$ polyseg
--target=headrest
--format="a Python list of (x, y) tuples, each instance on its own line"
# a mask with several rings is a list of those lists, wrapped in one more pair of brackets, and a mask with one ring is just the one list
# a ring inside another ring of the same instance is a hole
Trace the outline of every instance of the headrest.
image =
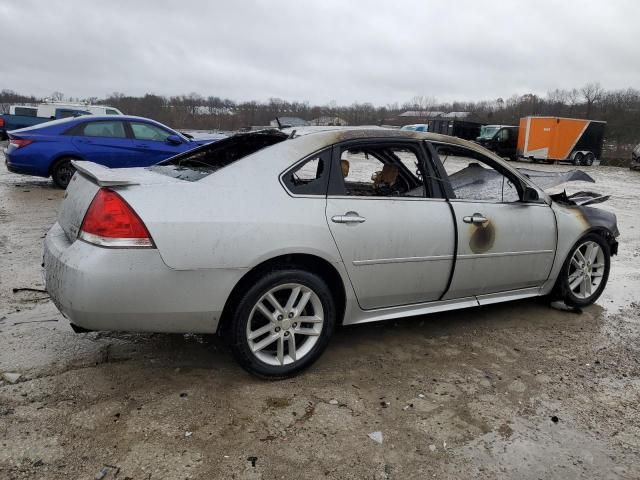
[(350, 166), (349, 161), (343, 159), (340, 161), (341, 167), (341, 169), (343, 177), (347, 177), (349, 174)]
[(384, 164), (381, 174), (380, 181), (388, 185), (392, 185), (396, 182), (399, 172), (399, 170), (397, 166), (389, 164)]

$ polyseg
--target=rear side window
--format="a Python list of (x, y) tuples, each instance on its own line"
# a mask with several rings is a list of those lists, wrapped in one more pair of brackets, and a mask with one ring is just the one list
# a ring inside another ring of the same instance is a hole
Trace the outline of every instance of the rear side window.
[(339, 166), (340, 172), (339, 190), (331, 193), (359, 197), (424, 197), (427, 193), (424, 181), (425, 176), (419, 154), (415, 146), (390, 145), (375, 143), (370, 145), (361, 144), (351, 147), (342, 147)]
[(119, 115), (119, 112), (114, 109), (109, 109), (108, 107), (105, 111), (106, 114), (109, 115)]
[(285, 185), (290, 192), (297, 195), (325, 195), (327, 191), (329, 166), (331, 155), (331, 149), (315, 154), (284, 174), (282, 178)]
[(79, 128), (79, 133), (75, 133), (82, 136), (102, 137), (119, 138), (126, 138), (126, 135), (123, 122), (117, 121), (102, 121), (98, 122), (88, 122)]
[(56, 117), (60, 119), (67, 118), (75, 117), (89, 114), (89, 112), (78, 110), (56, 110)]
[(36, 108), (16, 107), (15, 110), (15, 115), (26, 116), (36, 117), (37, 115), (37, 110)]
[(130, 122), (134, 137), (139, 140), (165, 141), (172, 133), (154, 125), (140, 122)]

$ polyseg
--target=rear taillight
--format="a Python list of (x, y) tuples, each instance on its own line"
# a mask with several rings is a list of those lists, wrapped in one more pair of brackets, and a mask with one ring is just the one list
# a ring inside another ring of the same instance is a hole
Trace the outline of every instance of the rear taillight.
[(9, 145), (14, 145), (16, 149), (24, 147), (34, 142), (32, 141), (34, 140), (20, 139), (10, 139)]
[(5, 121), (4, 119), (0, 117), (0, 128), (3, 128), (5, 125)]
[(80, 229), (79, 238), (87, 242), (106, 247), (128, 248), (132, 247), (155, 248), (154, 243), (146, 227), (140, 218), (126, 201), (114, 191), (102, 187), (96, 194), (85, 215)]

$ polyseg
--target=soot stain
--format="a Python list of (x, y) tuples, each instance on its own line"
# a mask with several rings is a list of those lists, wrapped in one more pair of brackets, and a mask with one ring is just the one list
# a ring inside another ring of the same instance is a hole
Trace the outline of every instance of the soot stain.
[(492, 222), (490, 221), (482, 225), (471, 225), (469, 246), (473, 253), (484, 253), (492, 248), (495, 240), (495, 228)]

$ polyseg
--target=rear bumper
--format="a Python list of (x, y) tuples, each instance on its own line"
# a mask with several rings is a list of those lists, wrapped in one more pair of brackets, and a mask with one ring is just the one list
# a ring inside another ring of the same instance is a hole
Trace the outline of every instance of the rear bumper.
[(48, 171), (43, 171), (42, 168), (35, 167), (32, 165), (26, 164), (22, 164), (16, 161), (8, 151), (6, 148), (4, 151), (5, 163), (7, 170), (13, 173), (36, 176), (48, 177)]
[(225, 303), (232, 288), (246, 271), (239, 269), (214, 269), (179, 271), (166, 266), (156, 249), (112, 249), (98, 247), (79, 240), (70, 242), (57, 222), (46, 236), (44, 248), (44, 273), (47, 290), (56, 306), (73, 324), (88, 330), (107, 330), (184, 333), (215, 333)]

